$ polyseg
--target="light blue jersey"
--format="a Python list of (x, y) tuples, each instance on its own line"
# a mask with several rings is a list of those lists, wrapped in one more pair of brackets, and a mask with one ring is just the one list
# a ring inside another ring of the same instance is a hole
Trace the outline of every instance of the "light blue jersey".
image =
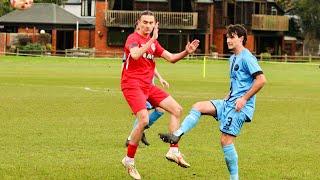
[[(256, 57), (252, 55), (250, 51), (249, 50), (245, 48), (245, 49), (241, 51), (238, 55), (232, 55), (229, 60), (230, 62), (230, 96), (228, 100), (227, 98), (227, 104), (230, 105), (235, 106), (235, 100), (245, 95), (246, 92), (253, 86), (254, 80), (256, 75), (262, 74), (262, 70), (257, 61)], [(246, 104), (241, 111), (246, 114), (250, 121), (252, 120), (255, 107), (255, 103), (256, 95), (254, 95), (248, 100)]]
[(211, 99), (211, 103), (215, 106), (216, 112), (215, 118), (220, 121), (220, 131), (231, 135), (236, 136), (239, 134), (244, 122), (246, 121), (249, 122), (252, 120), (255, 107), (255, 95), (250, 98), (240, 112), (235, 111), (235, 101), (239, 98), (245, 95), (252, 87), (254, 82), (255, 76), (263, 73), (256, 59), (247, 49), (243, 49), (238, 55), (232, 55), (229, 60), (230, 62), (230, 94), (228, 99), (212, 100)]

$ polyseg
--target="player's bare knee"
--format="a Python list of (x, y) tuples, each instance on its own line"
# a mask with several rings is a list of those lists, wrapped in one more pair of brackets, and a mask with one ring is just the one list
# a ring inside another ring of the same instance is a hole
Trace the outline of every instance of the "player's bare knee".
[(196, 111), (200, 111), (201, 113), (201, 109), (202, 105), (201, 102), (196, 102), (198, 103), (193, 104), (192, 108), (198, 110)]
[(138, 119), (139, 119), (138, 124), (142, 126), (140, 127), (146, 127), (144, 126), (148, 125), (149, 121), (149, 116), (147, 110), (146, 113), (143, 113), (139, 114)]
[(149, 121), (148, 119), (145, 119), (141, 120), (140, 124), (141, 124), (143, 128), (148, 125)]
[(225, 146), (233, 143), (233, 139), (236, 137), (229, 135), (223, 133), (221, 136), (220, 140), (221, 146)]

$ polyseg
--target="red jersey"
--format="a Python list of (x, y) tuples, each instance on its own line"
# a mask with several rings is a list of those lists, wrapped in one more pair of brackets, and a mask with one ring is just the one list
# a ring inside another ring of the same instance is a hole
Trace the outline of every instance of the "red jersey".
[(164, 48), (159, 44), (157, 40), (153, 43), (150, 47), (139, 59), (135, 60), (131, 57), (130, 52), (130, 48), (137, 47), (141, 47), (145, 44), (151, 39), (150, 36), (144, 37), (136, 32), (134, 32), (128, 36), (124, 49), (126, 56), (126, 60), (124, 64), (124, 67), (122, 71), (122, 75), (121, 82), (122, 88), (134, 86), (138, 84), (143, 87), (149, 87), (152, 83), (153, 75), (154, 77), (155, 62), (154, 57), (160, 57), (164, 50)]

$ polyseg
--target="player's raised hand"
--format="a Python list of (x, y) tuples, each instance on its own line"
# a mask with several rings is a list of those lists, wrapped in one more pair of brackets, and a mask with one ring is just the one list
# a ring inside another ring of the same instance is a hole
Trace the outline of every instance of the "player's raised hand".
[(199, 45), (200, 41), (196, 39), (194, 40), (190, 43), (191, 42), (188, 42), (185, 48), (185, 49), (189, 55), (190, 54), (193, 53), (197, 48)]
[(158, 29), (159, 25), (159, 22), (156, 22), (155, 26), (154, 26), (152, 38), (156, 40), (158, 38), (158, 34), (159, 28)]

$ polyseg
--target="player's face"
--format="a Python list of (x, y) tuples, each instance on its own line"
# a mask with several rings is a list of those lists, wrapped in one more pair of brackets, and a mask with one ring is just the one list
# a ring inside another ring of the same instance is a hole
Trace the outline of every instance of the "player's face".
[(139, 21), (138, 28), (139, 26), (139, 31), (143, 34), (147, 35), (151, 33), (155, 25), (155, 17), (150, 15), (142, 15)]
[(233, 33), (230, 35), (227, 34), (227, 41), (228, 49), (233, 50), (234, 50), (242, 46), (243, 37), (241, 37), (239, 38), (237, 34)]

